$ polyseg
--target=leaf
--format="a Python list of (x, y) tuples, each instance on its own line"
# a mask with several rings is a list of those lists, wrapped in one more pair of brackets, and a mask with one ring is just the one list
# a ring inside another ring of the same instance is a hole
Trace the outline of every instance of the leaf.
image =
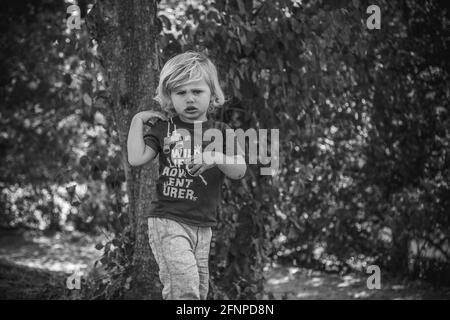
[(81, 157), (79, 162), (82, 167), (85, 167), (88, 163), (89, 162), (89, 158), (85, 155)]
[(292, 30), (296, 33), (300, 33), (302, 30), (302, 25), (296, 20), (298, 19), (292, 18), (294, 19), (290, 19), (291, 25)]
[(66, 187), (66, 190), (70, 197), (72, 198), (74, 196), (76, 189), (76, 185), (71, 185), (73, 186)]
[(73, 205), (71, 206), (78, 207), (81, 203), (81, 202), (77, 200), (73, 201), (71, 204)]
[(296, 86), (299, 82), (300, 81), (299, 77), (295, 74), (291, 74), (291, 80), (293, 85)]
[(70, 74), (65, 74), (64, 76), (64, 80), (67, 85), (68, 85), (69, 87), (72, 82), (72, 78)]
[(240, 88), (240, 80), (238, 76), (237, 75), (234, 79), (234, 84), (236, 89), (239, 90)]
[(305, 177), (308, 181), (312, 181), (314, 178), (314, 169), (311, 164), (309, 164), (304, 168), (305, 170)]
[(101, 110), (106, 108), (107, 107), (107, 103), (106, 99), (102, 97), (99, 97), (95, 99), (94, 103), (94, 107), (97, 109)]
[(107, 169), (108, 163), (105, 159), (99, 159), (96, 163), (97, 166), (99, 170), (104, 171)]
[(102, 179), (102, 175), (101, 171), (99, 171), (96, 167), (94, 168), (98, 170), (92, 170), (91, 175), (92, 179), (95, 180), (100, 180)]
[(447, 109), (441, 106), (437, 106), (435, 109), (435, 111), (438, 115), (442, 113), (446, 113), (448, 112)]
[(246, 34), (245, 36), (245, 31), (241, 30), (239, 33), (239, 39), (242, 45), (245, 45), (247, 41)]
[(161, 15), (160, 13), (159, 18), (165, 27), (165, 28), (170, 29), (171, 29), (172, 24), (171, 23), (170, 19), (166, 16), (162, 14)]
[(83, 92), (87, 94), (90, 94), (92, 91), (92, 80), (88, 78), (86, 78), (82, 81), (81, 86), (81, 92)]
[(428, 92), (425, 96), (426, 99), (430, 100), (434, 100), (435, 96), (436, 96), (436, 92), (435, 92), (431, 91), (433, 92)]
[(241, 15), (245, 15), (246, 13), (245, 6), (243, 0), (237, 0), (238, 6), (239, 8), (239, 12)]
[(272, 77), (272, 79), (271, 83), (274, 85), (278, 84), (280, 81), (280, 76), (276, 74)]
[(83, 100), (86, 105), (91, 106), (92, 106), (92, 98), (86, 93), (84, 94), (83, 95)]

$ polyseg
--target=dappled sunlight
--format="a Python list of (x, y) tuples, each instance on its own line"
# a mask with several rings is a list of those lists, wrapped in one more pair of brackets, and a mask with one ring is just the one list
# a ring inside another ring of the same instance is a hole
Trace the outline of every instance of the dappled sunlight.
[[(46, 296), (46, 287), (51, 286), (57, 289), (51, 295), (62, 294), (65, 287), (65, 280), (68, 274), (78, 271), (81, 276), (85, 276), (102, 253), (94, 248), (96, 243), (106, 241), (105, 237), (92, 237), (76, 233), (58, 233), (52, 236), (37, 235), (13, 236), (0, 236), (0, 260), (4, 260), (2, 267), (7, 279), (4, 285), (8, 288), (12, 288), (24, 286), (22, 289), (18, 288), (12, 296), (20, 298), (31, 296)], [(383, 278), (381, 290), (369, 290), (366, 286), (365, 274), (359, 274), (355, 273), (343, 275), (291, 266), (274, 265), (264, 268), (266, 282), (265, 289), (274, 299), (301, 300), (370, 299), (388, 299), (403, 300), (450, 297), (450, 292), (437, 292), (416, 282), (409, 284), (391, 282)], [(29, 282), (35, 282), (36, 287), (29, 289)], [(26, 290), (23, 294), (21, 290)], [(22, 284), (17, 285), (18, 281)]]
[(296, 295), (297, 298), (300, 299), (317, 298), (319, 296), (319, 292), (317, 291), (309, 291), (307, 292), (301, 292)]
[(80, 270), (80, 275), (84, 275), (83, 270), (87, 270), (88, 265), (81, 263), (73, 263), (65, 261), (65, 262), (46, 261), (26, 259), (24, 259), (15, 262), (19, 265), (22, 265), (27, 267), (39, 269), (44, 269), (50, 271), (69, 273), (72, 273), (76, 270)]
[(397, 291), (400, 290), (405, 290), (405, 285), (394, 285), (393, 284), (392, 289)]
[(358, 292), (353, 294), (353, 298), (357, 299), (366, 298), (367, 298), (371, 295), (368, 292), (363, 290), (364, 291)]
[(351, 285), (357, 284), (361, 282), (361, 279), (355, 277), (350, 275), (347, 275), (342, 278), (343, 280), (344, 281), (340, 283), (336, 286), (339, 287), (339, 288), (353, 286)]
[[(160, 296), (155, 260), (148, 245), (149, 228), (144, 218), (155, 209), (179, 214), (179, 220), (195, 225), (214, 225), (209, 256), (211, 285), (210, 296), (245, 299), (268, 296), (278, 299), (421, 299), (428, 297), (450, 297), (449, 166), (450, 125), (449, 106), (448, 11), (443, 1), (377, 1), (377, 14), (370, 15), (366, 1), (136, 1), (134, 6), (119, 5), (120, 1), (107, 1), (104, 6), (94, 5), (95, 1), (10, 1), (2, 9), (2, 47), (7, 48), (2, 66), (1, 147), (0, 181), (0, 295), (12, 298), (30, 290), (32, 296), (50, 298), (47, 280), (57, 275), (58, 289), (67, 289), (65, 279), (75, 272), (86, 276), (86, 283), (94, 285), (99, 297), (146, 297), (145, 290), (152, 288), (151, 297)], [(179, 165), (190, 156), (213, 149), (236, 155), (242, 151), (247, 164), (245, 174), (231, 180), (238, 167), (225, 164), (195, 178), (186, 175)], [(198, 68), (177, 68), (195, 61), (190, 58), (173, 67), (162, 68), (170, 57), (189, 49), (202, 52), (200, 62), (209, 64), (200, 74), (211, 90), (180, 91)], [(208, 128), (173, 123), (173, 116), (186, 111), (186, 104), (204, 105), (206, 110), (196, 110), (188, 122), (204, 119), (216, 129), (208, 149)], [(184, 128), (200, 140), (185, 144)], [(129, 161), (135, 155), (148, 163), (137, 166)], [(99, 270), (91, 269), (105, 251)], [(105, 232), (105, 238), (82, 234)], [(184, 107), (173, 109), (175, 99)], [(172, 118), (160, 123), (157, 118)], [(261, 271), (265, 263), (272, 267)]]
[(99, 259), (102, 253), (94, 248), (97, 239), (93, 237), (68, 234), (62, 234), (58, 233), (53, 236), (39, 236), (22, 240), (20, 248), (12, 238), (4, 237), (0, 240), (0, 258), (7, 260), (16, 264), (32, 268), (56, 272), (72, 273), (77, 270), (82, 275), (86, 273), (94, 264), (97, 259)]
[(289, 267), (288, 270), (290, 275), (294, 275), (299, 272), (301, 271), (301, 269), (297, 267)]
[(288, 276), (284, 276), (286, 277), (283, 277), (279, 279), (270, 279), (268, 282), (269, 284), (274, 285), (278, 285), (280, 284), (289, 282), (290, 278)]
[(317, 287), (322, 285), (323, 283), (323, 279), (318, 277), (315, 277), (305, 283), (306, 286), (310, 286)]
[(450, 297), (450, 292), (435, 292), (425, 284), (419, 283), (407, 285), (383, 278), (380, 290), (367, 288), (366, 279), (366, 275), (362, 273), (354, 273), (342, 275), (301, 268), (285, 267), (279, 265), (275, 265), (271, 268), (266, 269), (266, 283), (265, 290), (273, 294), (274, 299), (301, 300), (337, 300), (360, 299), (385, 299), (394, 300), (399, 299), (403, 300), (436, 298), (440, 299), (444, 296)]

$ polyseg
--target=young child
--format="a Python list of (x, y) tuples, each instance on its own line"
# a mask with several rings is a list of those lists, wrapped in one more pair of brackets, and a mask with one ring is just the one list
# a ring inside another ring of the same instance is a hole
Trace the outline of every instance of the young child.
[[(226, 152), (225, 144), (226, 138), (225, 129), (230, 128), (226, 123), (210, 120), (208, 114), (224, 103), (224, 95), (219, 84), (216, 68), (204, 54), (193, 52), (185, 52), (174, 57), (167, 62), (161, 71), (156, 99), (165, 111), (175, 116), (166, 119), (161, 113), (146, 111), (136, 114), (132, 120), (128, 138), (128, 161), (133, 166), (141, 165), (153, 159), (159, 153), (159, 175), (156, 185), (156, 195), (148, 212), (149, 242), (159, 268), (159, 276), (163, 286), (163, 299), (206, 299), (209, 287), (209, 270), (208, 266), (212, 229), (216, 222), (216, 209), (221, 200), (221, 188), (225, 176), (232, 179), (241, 179), (246, 171), (246, 165), (242, 150), (236, 141), (237, 152), (232, 154)], [(223, 153), (204, 152), (204, 148), (212, 142), (202, 140), (203, 134), (209, 128), (221, 129), (223, 140)], [(143, 137), (143, 125), (153, 119), (157, 119), (149, 133)]]

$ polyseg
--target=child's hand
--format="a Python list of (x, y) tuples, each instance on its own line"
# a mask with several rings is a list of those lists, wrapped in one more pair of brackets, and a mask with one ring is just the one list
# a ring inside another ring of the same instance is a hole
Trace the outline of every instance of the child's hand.
[(138, 113), (133, 117), (141, 119), (143, 123), (147, 123), (149, 120), (153, 120), (154, 121), (150, 121), (153, 125), (155, 121), (156, 123), (157, 118), (164, 120), (167, 120), (167, 116), (162, 113), (158, 111), (153, 111), (147, 110)]
[[(219, 157), (224, 154), (219, 152), (215, 152), (213, 157), (213, 152), (209, 151), (208, 152), (204, 152), (193, 156), (189, 162), (187, 164), (187, 169), (190, 175), (195, 176), (197, 176), (201, 174), (205, 171), (214, 167), (217, 166), (218, 159), (222, 159)], [(197, 163), (195, 162), (201, 161), (201, 163)]]

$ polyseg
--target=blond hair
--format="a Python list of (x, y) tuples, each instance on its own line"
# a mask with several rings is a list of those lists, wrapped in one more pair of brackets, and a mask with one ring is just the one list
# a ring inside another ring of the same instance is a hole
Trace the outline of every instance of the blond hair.
[(158, 87), (157, 86), (155, 100), (159, 102), (163, 110), (173, 113), (175, 112), (171, 99), (171, 92), (176, 88), (185, 84), (203, 79), (209, 87), (211, 92), (211, 100), (210, 107), (207, 112), (213, 112), (217, 108), (223, 105), (225, 101), (224, 95), (219, 83), (216, 67), (204, 53), (188, 51), (171, 58), (164, 66), (161, 71)]

